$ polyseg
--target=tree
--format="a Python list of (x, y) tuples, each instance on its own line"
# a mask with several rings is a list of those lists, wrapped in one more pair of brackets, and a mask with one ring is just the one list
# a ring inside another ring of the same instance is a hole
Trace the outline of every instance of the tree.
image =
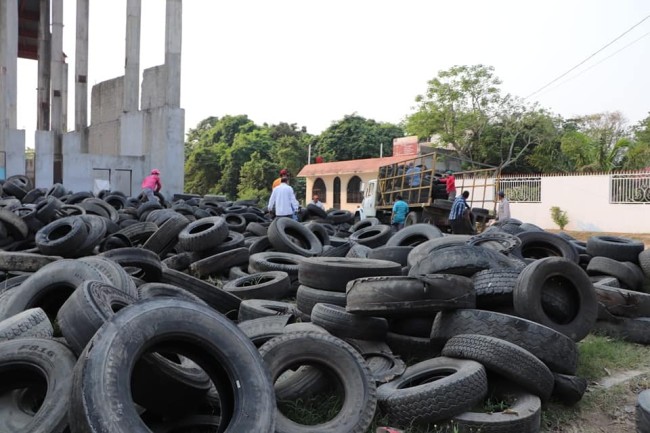
[(504, 108), (486, 128), (481, 139), (474, 152), (474, 157), (486, 163), (497, 166), (504, 172), (527, 172), (534, 171), (534, 167), (530, 163), (529, 158), (538, 146), (549, 146), (559, 138), (558, 119), (554, 117), (548, 112), (535, 106), (530, 106), (517, 99), (513, 98), (504, 104)]
[(313, 155), (322, 155), (326, 161), (336, 161), (376, 157), (380, 157), (380, 145), (384, 145), (384, 156), (392, 155), (392, 142), (393, 138), (404, 136), (403, 128), (389, 123), (379, 123), (371, 119), (366, 119), (356, 114), (344, 116), (342, 120), (334, 123), (322, 133), (315, 143)]
[(269, 186), (277, 174), (276, 168), (273, 162), (266, 158), (259, 152), (255, 151), (251, 155), (250, 159), (242, 165), (240, 173), (241, 173), (239, 185), (237, 186), (238, 196), (239, 199), (250, 199), (261, 198), (261, 204), (267, 202), (270, 195), (270, 190)]
[(644, 169), (650, 167), (650, 116), (649, 116), (642, 120), (633, 128), (634, 134), (634, 139), (627, 152), (623, 161), (623, 169), (632, 170)]
[(434, 134), (440, 135), (442, 141), (451, 145), (460, 155), (471, 159), (485, 130), (500, 111), (503, 104), (508, 98), (502, 96), (499, 88), (501, 80), (493, 74), (494, 68), (480, 64), (471, 66), (455, 66), (447, 70), (439, 72), (437, 77), (429, 81), (426, 94), (417, 96), (416, 101), (419, 105), (417, 111), (406, 119), (405, 128), (408, 134), (414, 134), (423, 139), (427, 139)]

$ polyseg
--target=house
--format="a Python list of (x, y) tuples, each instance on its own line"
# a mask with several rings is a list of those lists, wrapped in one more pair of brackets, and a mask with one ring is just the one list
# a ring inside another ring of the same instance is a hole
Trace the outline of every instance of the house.
[[(417, 136), (394, 138), (393, 145), (393, 156), (311, 164), (304, 166), (297, 176), (306, 178), (306, 192), (305, 203), (309, 203), (313, 194), (317, 193), (327, 208), (333, 208), (354, 212), (361, 203), (364, 195), (362, 188), (368, 181), (377, 178), (379, 167), (402, 162), (434, 151), (452, 156), (454, 152), (436, 147), (432, 147), (429, 143), (418, 143)], [(457, 172), (460, 168), (460, 163), (452, 158), (448, 160), (438, 162), (437, 170), (451, 169)], [(423, 157), (422, 164), (427, 165)]]
[(361, 203), (363, 198), (362, 186), (372, 179), (376, 179), (379, 167), (397, 163), (414, 157), (410, 155), (351, 160), (307, 165), (296, 176), (306, 178), (306, 197), (305, 202), (309, 203), (313, 194), (317, 193), (327, 208), (334, 208), (354, 212)]

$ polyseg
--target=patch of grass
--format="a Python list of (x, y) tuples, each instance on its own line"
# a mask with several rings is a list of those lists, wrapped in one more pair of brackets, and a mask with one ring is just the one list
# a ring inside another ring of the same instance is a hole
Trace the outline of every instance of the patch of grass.
[(640, 345), (598, 335), (590, 335), (578, 344), (580, 353), (577, 376), (583, 377), (589, 381), (598, 380), (608, 375), (615, 370), (626, 370), (650, 367), (650, 347)]
[(280, 412), (290, 419), (304, 425), (314, 425), (326, 422), (335, 417), (341, 409), (343, 404), (343, 400), (340, 396), (335, 394), (329, 395), (320, 394), (306, 399), (300, 399), (288, 401), (278, 401), (278, 407)]

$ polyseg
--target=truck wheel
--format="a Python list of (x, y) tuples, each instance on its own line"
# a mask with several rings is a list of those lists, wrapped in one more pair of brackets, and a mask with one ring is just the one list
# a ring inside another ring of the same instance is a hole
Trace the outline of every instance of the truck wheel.
[(405, 226), (410, 226), (416, 224), (420, 222), (421, 216), (419, 213), (412, 211), (407, 214), (405, 221)]

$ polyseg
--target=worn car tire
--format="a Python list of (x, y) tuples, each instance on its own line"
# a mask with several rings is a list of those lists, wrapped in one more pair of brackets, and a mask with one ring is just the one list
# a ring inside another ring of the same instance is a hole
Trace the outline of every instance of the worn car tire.
[(601, 256), (610, 258), (619, 261), (624, 262), (628, 261), (637, 264), (639, 255), (644, 249), (644, 245), (641, 241), (615, 236), (592, 236), (587, 241), (586, 252), (592, 256)]
[(40, 308), (31, 308), (15, 315), (4, 320), (0, 321), (0, 341), (12, 340), (22, 338), (51, 338), (54, 331), (51, 323), (44, 311)]
[(388, 239), (385, 246), (410, 246), (414, 247), (432, 239), (441, 238), (443, 235), (440, 229), (434, 225), (423, 223), (419, 223), (408, 226), (398, 232)]
[(552, 372), (536, 357), (526, 350), (514, 344), (504, 340), (488, 336), (472, 334), (460, 334), (449, 339), (442, 350), (442, 355), (453, 358), (468, 359), (479, 362), (489, 371), (493, 371), (537, 396), (544, 401), (548, 400), (553, 389), (554, 379)]
[(386, 384), (379, 386), (377, 392), (380, 407), (390, 420), (401, 425), (406, 425), (435, 422), (458, 415), (468, 410), (483, 399), (487, 392), (487, 377), (483, 366), (475, 361), (454, 359), (445, 357), (438, 357), (409, 366), (402, 376)]
[(271, 271), (267, 272), (250, 274), (230, 281), (223, 285), (223, 290), (231, 293), (242, 299), (255, 299), (280, 300), (290, 295), (292, 291), (290, 277), (286, 272), (280, 271)]
[(268, 234), (269, 240), (276, 250), (283, 252), (295, 254), (307, 257), (318, 255), (322, 253), (322, 245), (320, 241), (313, 232), (302, 224), (289, 218), (276, 218), (271, 224), (268, 229)]
[(431, 337), (434, 344), (443, 344), (450, 338), (459, 334), (475, 334), (491, 336), (505, 340), (517, 345), (527, 350), (545, 363), (552, 371), (567, 374), (574, 374), (577, 368), (578, 352), (576, 343), (568, 337), (546, 326), (521, 318), (489, 311), (465, 309), (467, 310), (443, 311), (437, 314), (432, 329)]
[(340, 338), (350, 338), (364, 340), (369, 340), (384, 341), (388, 329), (388, 324), (385, 319), (376, 317), (366, 317), (353, 314), (346, 312), (345, 308), (336, 305), (319, 303), (315, 305), (311, 312), (311, 320), (314, 324), (322, 327), (332, 334)]

